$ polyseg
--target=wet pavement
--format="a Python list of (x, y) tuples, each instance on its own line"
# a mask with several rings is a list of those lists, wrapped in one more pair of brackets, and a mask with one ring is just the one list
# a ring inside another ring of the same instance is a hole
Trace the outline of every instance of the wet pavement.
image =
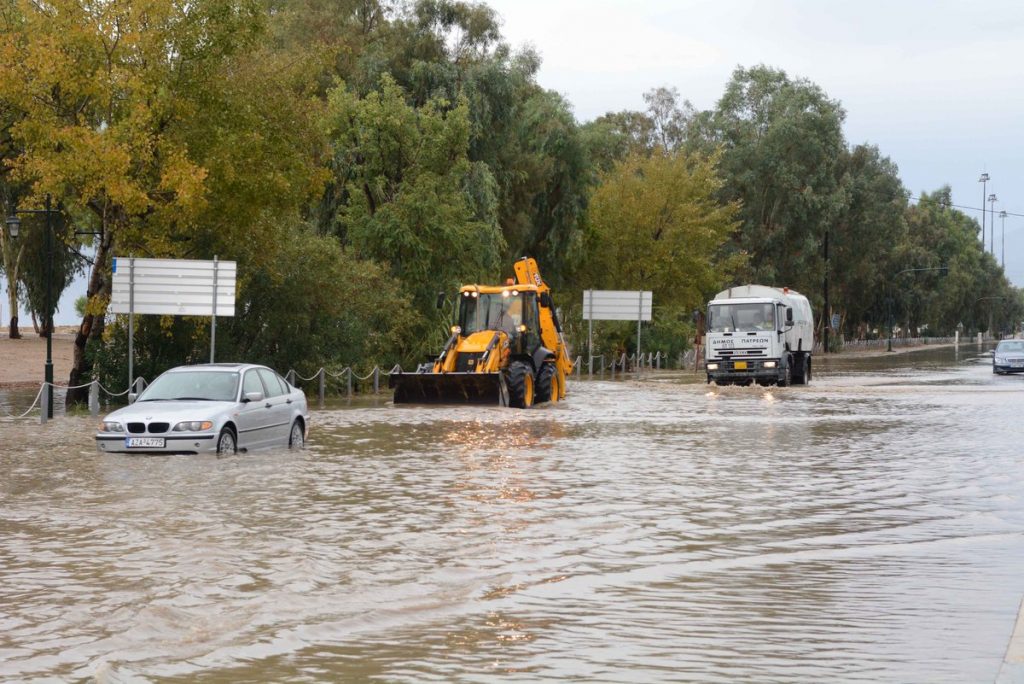
[[(643, 379), (573, 382), (568, 402), (527, 411), (470, 407), (394, 407), (383, 398), (346, 402), (315, 413), (309, 449), (234, 456), (143, 457), (95, 453), (88, 416), (0, 424), (0, 680), (56, 679), (253, 681), (423, 680), (756, 681), (991, 682), (999, 676), (1024, 590), (1024, 455), (1021, 446), (1024, 376), (993, 377), (989, 359), (973, 346), (888, 355), (848, 355), (819, 360), (811, 387), (709, 387), (692, 373), (654, 373)], [(0, 395), (0, 404), (13, 411), (32, 399), (16, 392)]]

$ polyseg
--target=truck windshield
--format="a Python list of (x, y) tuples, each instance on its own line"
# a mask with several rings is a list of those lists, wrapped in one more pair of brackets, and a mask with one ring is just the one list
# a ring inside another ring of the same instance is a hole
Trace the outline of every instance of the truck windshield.
[(511, 336), (517, 335), (519, 325), (524, 323), (532, 330), (535, 317), (530, 315), (531, 311), (526, 301), (526, 293), (520, 293), (515, 296), (504, 296), (500, 293), (492, 294), (480, 294), (474, 297), (474, 293), (462, 292), (459, 321), (463, 336), (482, 331), (502, 330)]
[(709, 306), (708, 327), (708, 332), (740, 332), (769, 331), (777, 329), (774, 316), (775, 308), (771, 303), (743, 303), (741, 304), (713, 304)]

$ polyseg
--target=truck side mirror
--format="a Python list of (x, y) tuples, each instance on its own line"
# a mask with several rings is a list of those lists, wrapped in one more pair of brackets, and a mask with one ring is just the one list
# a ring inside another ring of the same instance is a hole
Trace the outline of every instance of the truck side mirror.
[(794, 322), (793, 311), (793, 307), (786, 307), (786, 323), (791, 326)]
[(436, 304), (436, 308), (439, 310), (443, 308), (446, 298), (445, 292), (439, 292), (437, 296)]
[(551, 296), (549, 292), (542, 292), (539, 297), (541, 306), (547, 308), (551, 308), (553, 304)]

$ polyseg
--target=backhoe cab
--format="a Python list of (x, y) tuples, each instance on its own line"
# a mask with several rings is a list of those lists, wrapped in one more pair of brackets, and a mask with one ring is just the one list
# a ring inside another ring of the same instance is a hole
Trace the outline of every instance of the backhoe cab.
[(421, 366), (416, 373), (395, 373), (390, 378), (395, 403), (465, 403), (488, 404), (526, 408), (538, 403), (559, 401), (566, 396), (566, 379), (573, 371), (548, 287), (541, 277), (535, 259), (525, 257), (514, 264), (515, 277), (502, 286), (466, 285), (459, 290), (457, 320), (451, 328), (451, 335), (441, 352), (433, 362)]

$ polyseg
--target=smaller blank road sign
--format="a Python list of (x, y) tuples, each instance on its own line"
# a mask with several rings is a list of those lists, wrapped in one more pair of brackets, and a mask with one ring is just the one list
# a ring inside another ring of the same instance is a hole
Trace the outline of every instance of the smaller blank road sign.
[(652, 291), (604, 291), (586, 290), (583, 294), (583, 320), (607, 320), (650, 321), (652, 316)]

